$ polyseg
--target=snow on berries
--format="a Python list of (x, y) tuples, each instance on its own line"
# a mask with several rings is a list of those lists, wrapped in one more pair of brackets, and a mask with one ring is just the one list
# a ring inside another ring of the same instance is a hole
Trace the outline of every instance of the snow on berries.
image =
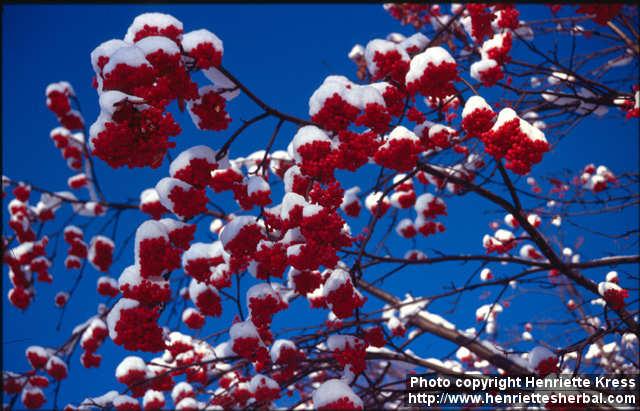
[(157, 320), (160, 314), (157, 308), (151, 308), (141, 304), (135, 300), (127, 298), (121, 298), (114, 306), (107, 316), (107, 323), (110, 337), (115, 344), (123, 346), (126, 350), (155, 352), (160, 351), (165, 347), (162, 330), (158, 325)]
[(358, 197), (358, 193), (360, 192), (360, 187), (356, 186), (345, 191), (342, 202), (340, 207), (344, 212), (347, 215), (351, 217), (358, 217), (362, 207), (361, 203)]
[(313, 393), (313, 404), (316, 409), (321, 411), (328, 410), (342, 409), (345, 410), (360, 410), (364, 409), (362, 400), (356, 395), (348, 384), (341, 380), (337, 379), (331, 379), (322, 383)]
[(606, 274), (606, 282), (609, 282), (617, 284), (619, 283), (619, 277), (617, 272), (615, 271), (611, 271)]
[(188, 275), (200, 282), (207, 282), (211, 274), (211, 270), (216, 266), (225, 262), (223, 255), (222, 244), (218, 241), (211, 243), (193, 243), (189, 248), (182, 256), (182, 267)]
[(80, 173), (71, 177), (67, 180), (68, 184), (68, 187), (72, 189), (79, 189), (87, 186), (88, 182), (88, 179), (85, 173)]
[(379, 147), (374, 156), (375, 162), (380, 165), (401, 172), (406, 172), (412, 170), (417, 164), (418, 158), (418, 154), (422, 151), (419, 138), (412, 132), (407, 129), (403, 126), (397, 126), (392, 131), (385, 139), (384, 143)]
[(585, 189), (590, 190), (594, 193), (598, 193), (605, 190), (610, 186), (608, 185), (617, 183), (617, 179), (613, 173), (605, 166), (601, 165), (596, 168), (594, 164), (590, 164), (585, 166), (580, 177), (580, 181)]
[(519, 252), (520, 257), (527, 259), (531, 259), (535, 260), (544, 258), (543, 257), (543, 256), (534, 246), (530, 244), (527, 244), (522, 246)]
[(33, 292), (33, 282), (34, 278), (33, 274), (37, 272), (37, 280), (43, 282), (50, 282), (54, 279), (48, 271), (51, 265), (51, 261), (45, 256), (45, 249), (48, 243), (48, 236), (43, 236), (39, 241), (24, 241), (20, 244), (14, 247), (4, 251), (3, 260), (9, 268), (8, 273), (11, 283), (15, 288), (9, 291), (10, 295), (10, 301), (16, 306), (20, 308), (26, 308), (30, 303)]
[(622, 309), (625, 305), (624, 299), (628, 298), (629, 294), (628, 290), (624, 289), (614, 282), (609, 281), (605, 281), (598, 284), (598, 292), (604, 299), (609, 307), (614, 310), (618, 310)]
[(345, 77), (333, 75), (326, 78), (323, 83), (312, 95), (309, 100), (309, 114), (312, 120), (327, 130), (338, 132), (346, 130), (350, 124), (364, 125), (379, 133), (386, 132), (391, 116), (387, 111), (385, 99), (379, 89), (371, 85), (360, 85), (353, 83)]
[[(115, 373), (116, 379), (121, 383), (133, 388), (137, 385), (141, 385), (145, 380), (148, 377), (149, 371), (145, 362), (142, 358), (135, 356), (128, 356), (123, 359), (116, 368)], [(140, 392), (138, 390), (134, 391), (134, 395)]]
[(151, 277), (145, 278), (140, 275), (139, 269), (135, 264), (124, 269), (118, 280), (118, 286), (124, 297), (136, 300), (147, 305), (151, 306), (165, 302), (168, 302), (171, 298), (171, 293), (168, 281), (161, 277)]
[(54, 355), (51, 355), (48, 360), (45, 366), (45, 369), (48, 374), (57, 381), (59, 381), (66, 378), (68, 374), (68, 370), (67, 365), (62, 359)]
[(240, 216), (235, 218), (223, 227), (219, 237), (225, 251), (230, 254), (237, 263), (241, 265), (246, 264), (256, 250), (258, 242), (263, 238), (262, 229), (256, 223), (255, 217), (251, 216)]
[(506, 108), (501, 110), (495, 123), (490, 130), (484, 133), (480, 137), (484, 144), (486, 152), (498, 160), (503, 158), (507, 160), (505, 167), (520, 175), (528, 174), (532, 166), (540, 162), (544, 153), (550, 148), (543, 132), (519, 117), (513, 109)]
[(153, 390), (148, 390), (143, 397), (143, 411), (147, 411), (160, 410), (165, 406), (165, 400), (164, 395), (161, 391)]
[(471, 34), (477, 44), (483, 41), (484, 37), (493, 35), (492, 21), (497, 18), (491, 9), (487, 10), (487, 4), (476, 3), (467, 5), (467, 9), (471, 22)]
[(257, 175), (253, 175), (248, 178), (247, 183), (247, 200), (254, 206), (265, 206), (271, 203), (271, 197), (270, 199), (271, 190), (268, 182), (262, 177)]
[(204, 189), (195, 187), (181, 180), (170, 177), (165, 177), (158, 182), (155, 187), (160, 199), (161, 204), (166, 208), (182, 219), (187, 220), (197, 215), (206, 211), (206, 207), (208, 200)]
[(124, 40), (110, 40), (99, 45), (91, 54), (91, 60), (96, 76), (97, 87), (101, 103), (101, 112), (90, 130), (90, 142), (93, 153), (113, 167), (159, 167), (168, 149), (175, 147), (175, 143), (169, 141), (169, 137), (178, 135), (181, 129), (165, 109), (172, 100), (177, 100), (179, 108), (183, 110), (186, 102), (196, 125), (203, 129), (221, 130), (226, 129), (230, 121), (225, 109), (226, 93), (220, 94), (219, 76), (215, 76), (216, 86), (205, 86), (199, 90), (189, 73), (190, 64), (200, 69), (210, 69), (220, 65), (223, 51), (222, 41), (214, 34), (206, 30), (197, 30), (184, 34), (182, 23), (170, 15), (158, 13), (145, 13), (136, 17), (128, 30)]
[(193, 186), (201, 189), (206, 187), (210, 184), (211, 176), (211, 172), (218, 169), (218, 162), (216, 159), (216, 152), (207, 146), (199, 145), (190, 148), (180, 153), (171, 163), (169, 169), (170, 177), (181, 180)]
[(140, 411), (140, 405), (136, 399), (127, 395), (119, 395), (114, 398), (112, 403), (115, 410), (118, 411)]
[(481, 322), (479, 321), (495, 322), (498, 316), (503, 310), (503, 306), (497, 303), (495, 304), (486, 304), (481, 306), (477, 309), (475, 313), (476, 317), (476, 321)]
[(171, 269), (179, 267), (179, 259), (176, 267), (175, 260), (176, 254), (171, 246), (169, 237), (164, 226), (160, 223), (154, 220), (149, 220), (144, 222), (137, 228), (135, 238), (134, 257), (136, 266), (139, 267), (140, 275), (145, 278), (160, 276)]
[(483, 43), (480, 52), (483, 59), (490, 59), (495, 61), (499, 64), (504, 64), (509, 62), (510, 58), (509, 54), (511, 50), (512, 42), (512, 35), (511, 31), (503, 31), (505, 32), (495, 34), (488, 40)]
[(145, 57), (155, 70), (156, 80), (153, 86), (146, 89), (141, 90), (138, 94), (145, 98), (145, 102), (160, 108), (165, 108), (171, 100), (177, 99), (178, 106), (182, 112), (184, 109), (184, 101), (193, 99), (197, 97), (197, 85), (191, 79), (183, 63), (179, 47), (175, 42), (165, 37), (157, 36), (150, 36), (138, 41), (135, 45), (144, 53)]
[(339, 335), (333, 334), (327, 340), (327, 347), (332, 351), (333, 357), (343, 368), (349, 368), (349, 371), (357, 375), (365, 370), (366, 366), (365, 358), (367, 345), (365, 341), (357, 337), (350, 335)]
[(300, 168), (300, 171), (306, 175), (317, 178), (322, 181), (329, 182), (333, 180), (332, 154), (333, 150), (333, 142), (323, 130), (315, 126), (304, 126), (299, 129), (293, 138), (291, 145), (293, 159)]
[(178, 404), (182, 399), (188, 398), (192, 398), (196, 395), (193, 388), (192, 385), (187, 382), (182, 381), (176, 384), (171, 391), (171, 397), (174, 404)]
[(278, 383), (272, 379), (262, 374), (256, 374), (251, 380), (249, 384), (249, 389), (257, 403), (270, 403), (279, 398), (281, 389)]
[(418, 232), (411, 219), (406, 218), (399, 221), (395, 229), (397, 234), (402, 237), (407, 239), (412, 238), (416, 236)]
[(158, 220), (158, 222), (163, 225), (169, 237), (169, 239), (174, 248), (182, 250), (185, 250), (189, 248), (189, 244), (193, 241), (195, 232), (196, 226), (192, 224), (188, 224), (171, 218), (166, 218)]
[(181, 317), (183, 322), (190, 328), (194, 330), (200, 329), (204, 326), (205, 320), (205, 316), (198, 310), (191, 307), (187, 307), (183, 312)]
[(102, 91), (117, 90), (126, 94), (134, 95), (137, 88), (144, 87), (151, 87), (154, 81), (155, 73), (153, 67), (146, 58), (143, 50), (136, 46), (129, 44), (118, 49), (110, 56), (108, 61), (102, 69)]
[(529, 367), (541, 377), (544, 377), (550, 374), (560, 372), (558, 365), (558, 357), (546, 347), (541, 346), (537, 346), (528, 353)]
[(293, 341), (281, 339), (278, 339), (272, 344), (270, 352), (271, 363), (285, 365), (296, 365), (300, 360), (304, 359), (305, 355), (304, 352), (299, 349)]
[(483, 268), (480, 273), (480, 279), (483, 281), (488, 281), (493, 279), (494, 277), (492, 271), (488, 268)]
[(263, 240), (259, 242), (253, 258), (249, 265), (248, 270), (253, 276), (259, 279), (266, 280), (271, 277), (281, 278), (287, 265), (287, 247), (284, 243), (284, 237), (282, 242), (274, 242)]
[(201, 130), (221, 131), (227, 129), (232, 119), (226, 111), (226, 99), (224, 95), (220, 93), (217, 87), (209, 85), (203, 87), (198, 90), (198, 97), (187, 102), (188, 111), (194, 124)]
[(430, 193), (424, 193), (417, 198), (415, 204), (415, 210), (418, 215), (428, 219), (434, 219), (441, 215), (447, 215), (446, 205), (442, 199), (434, 196)]
[(406, 75), (407, 90), (412, 94), (419, 92), (424, 96), (430, 98), (446, 98), (447, 96), (457, 94), (453, 83), (458, 80), (457, 66), (456, 62), (450, 54), (442, 47), (430, 47), (423, 52), (415, 56), (411, 59), (410, 68)]
[(240, 356), (253, 362), (257, 362), (263, 364), (268, 362), (269, 352), (261, 339), (257, 329), (251, 320), (244, 320), (246, 321), (234, 323), (229, 330), (230, 342), (233, 352)]
[(94, 317), (82, 334), (80, 344), (84, 351), (81, 357), (81, 364), (86, 368), (95, 367), (99, 367), (101, 362), (102, 356), (96, 354), (97, 349), (100, 347), (108, 334), (107, 327), (103, 320)]
[(151, 216), (155, 220), (159, 220), (163, 214), (169, 211), (161, 204), (160, 199), (158, 193), (155, 188), (150, 188), (142, 191), (140, 195), (140, 200), (139, 207), (141, 211)]
[(271, 343), (272, 337), (269, 329), (274, 315), (278, 312), (288, 308), (288, 304), (270, 284), (266, 283), (261, 283), (253, 286), (246, 292), (246, 303), (250, 313), (251, 320), (255, 325), (260, 335), (262, 341), (267, 344)]
[(470, 66), (470, 76), (481, 83), (486, 87), (491, 87), (504, 78), (504, 72), (502, 67), (495, 59), (482, 59), (475, 62)]
[(325, 79), (323, 83), (312, 95), (309, 100), (309, 114), (312, 120), (320, 125), (324, 128), (335, 132), (347, 129), (350, 123), (354, 122), (359, 112), (359, 103), (354, 89), (352, 93), (350, 89), (361, 86), (353, 84), (347, 79), (341, 76), (330, 76)]
[(80, 170), (82, 167), (82, 162), (84, 154), (83, 150), (84, 136), (81, 139), (82, 133), (71, 133), (66, 127), (56, 127), (50, 131), (50, 137), (54, 143), (54, 144), (60, 151), (68, 166), (72, 170)]
[(65, 260), (65, 265), (67, 269), (76, 269), (80, 268), (82, 264), (82, 260), (86, 258), (88, 254), (88, 248), (86, 244), (83, 240), (83, 234), (82, 230), (75, 226), (67, 226), (64, 230), (64, 240), (69, 246), (67, 252), (67, 256)]
[(59, 292), (55, 295), (54, 300), (54, 302), (56, 306), (56, 307), (60, 308), (64, 307), (67, 303), (70, 297), (68, 293), (66, 292)]
[(366, 47), (364, 53), (367, 68), (373, 80), (390, 79), (403, 85), (406, 73), (409, 69), (410, 58), (405, 49), (401, 46), (389, 40), (375, 39), (369, 42)]
[(31, 409), (39, 409), (43, 405), (46, 400), (44, 393), (41, 389), (30, 384), (26, 384), (23, 389), (20, 397), (23, 404), (26, 408)]
[(293, 267), (291, 267), (288, 272), (288, 283), (289, 287), (295, 290), (299, 294), (304, 296), (319, 288), (324, 281), (320, 272), (316, 270), (299, 270)]
[(506, 253), (512, 249), (516, 246), (516, 240), (515, 235), (511, 231), (503, 229), (497, 229), (493, 236), (486, 233), (482, 240), (483, 246), (486, 249), (487, 253), (495, 252), (501, 254)]
[(27, 360), (33, 369), (39, 369), (44, 368), (47, 363), (50, 356), (49, 352), (43, 347), (39, 346), (30, 346), (26, 349), (25, 354)]
[(204, 284), (192, 278), (188, 290), (190, 300), (195, 304), (197, 308), (202, 314), (215, 317), (220, 316), (222, 310), (220, 302), (220, 297), (216, 288), (210, 285)]
[(110, 267), (112, 263), (115, 244), (109, 237), (98, 235), (91, 238), (87, 259), (92, 265), (93, 267), (102, 272), (106, 272)]
[(130, 43), (139, 41), (145, 37), (154, 36), (163, 36), (178, 42), (183, 32), (183, 24), (173, 16), (161, 13), (143, 13), (135, 18), (127, 30), (124, 41)]
[(466, 102), (462, 112), (462, 120), (461, 125), (465, 132), (471, 136), (479, 136), (491, 128), (495, 114), (490, 105), (482, 97), (473, 95)]
[(451, 147), (455, 141), (458, 134), (458, 131), (450, 127), (439, 124), (434, 124), (429, 127), (427, 139), (421, 139), (424, 145), (427, 150), (435, 150), (437, 151)]
[(380, 191), (372, 192), (365, 198), (365, 206), (370, 213), (376, 217), (380, 217), (384, 215), (389, 208), (391, 204), (389, 198), (386, 196), (384, 196), (384, 193)]
[(57, 116), (58, 120), (63, 127), (69, 130), (82, 130), (84, 126), (84, 120), (81, 115), (77, 110), (72, 109), (71, 103), (72, 99), (75, 99), (75, 93), (72, 86), (68, 82), (62, 81), (63, 82), (53, 83), (48, 85), (45, 92), (47, 98), (46, 103), (48, 108)]
[(213, 33), (205, 29), (201, 29), (192, 31), (183, 35), (181, 44), (184, 51), (187, 55), (194, 59), (196, 67), (200, 69), (207, 69), (213, 67), (218, 67), (221, 63), (222, 56), (224, 51), (223, 46), (223, 42)]
[(323, 295), (329, 307), (333, 312), (337, 318), (342, 319), (347, 318), (353, 315), (353, 311), (363, 305), (366, 299), (360, 293), (353, 285), (349, 273), (342, 269), (338, 268), (331, 272), (331, 274), (324, 284), (323, 291)]
[(181, 130), (170, 113), (163, 113), (161, 109), (143, 104), (141, 98), (133, 96), (117, 91), (108, 91), (103, 93), (100, 100), (108, 102), (110, 108), (104, 109), (105, 104), (101, 104), (101, 113), (90, 129), (90, 146), (94, 155), (106, 162), (113, 168), (118, 168), (126, 165), (130, 168), (139, 167), (159, 167), (169, 148), (175, 147), (175, 143), (169, 141), (169, 137), (178, 135)]

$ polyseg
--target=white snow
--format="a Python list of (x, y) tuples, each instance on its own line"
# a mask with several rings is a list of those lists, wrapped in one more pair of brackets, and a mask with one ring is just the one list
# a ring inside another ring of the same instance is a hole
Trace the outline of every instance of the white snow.
[(240, 94), (240, 90), (235, 83), (234, 83), (227, 77), (215, 67), (210, 67), (209, 69), (203, 70), (203, 74), (215, 85), (215, 89), (228, 101), (232, 100)]
[(323, 288), (323, 295), (326, 297), (333, 291), (337, 289), (344, 284), (351, 283), (351, 279), (349, 273), (342, 269), (337, 268), (332, 271), (330, 276), (326, 281)]
[(260, 387), (265, 386), (270, 389), (279, 390), (281, 389), (278, 383), (272, 379), (262, 374), (257, 374), (252, 377), (249, 383), (249, 390), (254, 394)]
[(98, 74), (100, 71), (98, 65), (98, 61), (100, 57), (105, 57), (109, 58), (112, 54), (120, 48), (125, 47), (131, 45), (123, 40), (117, 39), (112, 39), (102, 43), (94, 49), (91, 53), (91, 63), (95, 73)]
[(147, 368), (145, 361), (141, 358), (137, 356), (126, 356), (120, 363), (116, 369), (115, 377), (119, 379), (125, 376), (132, 371), (142, 371), (146, 372)]
[(164, 395), (162, 392), (155, 390), (147, 390), (144, 395), (143, 398), (143, 408), (146, 409), (148, 408), (150, 403), (160, 403), (164, 404), (165, 400)]
[(274, 363), (277, 363), (279, 357), (282, 349), (285, 348), (293, 350), (297, 350), (297, 347), (294, 342), (284, 339), (277, 339), (272, 345), (270, 352), (271, 361)]
[(480, 96), (475, 95), (468, 98), (465, 104), (464, 108), (462, 112), (462, 117), (465, 118), (476, 110), (486, 109), (492, 111), (493, 111), (490, 105), (486, 101), (485, 99)]
[(362, 409), (364, 405), (362, 401), (345, 382), (337, 379), (331, 379), (321, 384), (314, 392), (312, 397), (313, 399), (313, 404), (316, 409), (319, 408), (324, 407), (342, 398), (346, 398), (358, 408)]
[(117, 395), (113, 400), (113, 406), (117, 408), (124, 408), (125, 406), (129, 406), (134, 407), (139, 406), (138, 401), (134, 398), (127, 395)]
[(107, 316), (106, 320), (109, 332), (109, 337), (113, 340), (117, 339), (117, 332), (115, 328), (120, 318), (122, 309), (123, 310), (131, 309), (139, 306), (139, 302), (135, 300), (126, 298), (121, 298), (113, 307)]
[(363, 58), (364, 56), (364, 47), (360, 44), (355, 44), (352, 48), (348, 54), (348, 58), (353, 61), (356, 62)]
[(298, 151), (300, 147), (306, 144), (316, 142), (327, 142), (331, 143), (331, 140), (323, 130), (313, 125), (309, 125), (300, 128), (297, 132), (293, 138), (292, 142), (293, 156), (294, 160), (298, 163), (302, 163), (303, 160)]
[(470, 76), (474, 79), (481, 82), (483, 79), (483, 73), (499, 65), (495, 60), (487, 58), (486, 59), (482, 59), (473, 63), (470, 67)]
[(155, 188), (158, 193), (160, 201), (163, 206), (169, 210), (173, 210), (174, 206), (173, 201), (169, 197), (173, 189), (180, 186), (183, 190), (188, 191), (193, 188), (191, 185), (181, 180), (170, 177), (164, 177), (156, 184)]
[(135, 46), (126, 46), (120, 48), (111, 55), (108, 62), (103, 69), (103, 73), (106, 75), (115, 69), (120, 64), (124, 64), (132, 67), (151, 66), (149, 62), (147, 61), (143, 52), (141, 49)]
[(365, 48), (364, 55), (366, 62), (368, 71), (374, 76), (378, 73), (378, 68), (374, 58), (376, 52), (384, 54), (390, 51), (396, 51), (400, 54), (402, 61), (408, 61), (411, 59), (403, 47), (389, 40), (376, 39), (369, 41)]
[(211, 164), (215, 164), (219, 163), (215, 160), (216, 152), (209, 147), (202, 145), (198, 145), (183, 151), (171, 162), (169, 169), (169, 175), (174, 178), (177, 172), (187, 167), (192, 159), (203, 159)]
[(136, 17), (128, 29), (124, 39), (127, 42), (132, 43), (135, 37), (135, 35), (147, 25), (151, 27), (155, 27), (159, 29), (165, 29), (171, 26), (176, 27), (179, 31), (183, 31), (183, 24), (174, 17), (168, 14), (154, 12), (152, 13), (144, 13)]
[(232, 241), (244, 226), (256, 225), (256, 216), (245, 215), (243, 216), (238, 216), (224, 226), (221, 231), (219, 235), (220, 240), (223, 246), (224, 247)]
[(423, 52), (415, 56), (411, 60), (409, 70), (406, 75), (406, 83), (408, 84), (422, 77), (423, 74), (430, 63), (437, 66), (443, 63), (455, 63), (455, 59), (442, 47), (437, 46), (435, 47), (430, 47)]
[(134, 44), (143, 51), (146, 56), (160, 50), (164, 51), (167, 55), (175, 55), (180, 54), (180, 50), (177, 44), (172, 40), (166, 37), (162, 36), (150, 36), (142, 39)]
[(265, 192), (270, 193), (271, 190), (269, 184), (263, 177), (256, 175), (251, 175), (247, 180), (247, 194), (250, 196), (261, 192)]
[(239, 322), (232, 325), (229, 331), (230, 338), (232, 341), (241, 338), (254, 338), (258, 340), (262, 344), (260, 337), (254, 324), (249, 320), (244, 320), (246, 321)]
[(192, 31), (183, 35), (182, 42), (182, 46), (185, 52), (189, 53), (199, 45), (208, 43), (212, 45), (214, 49), (223, 53), (224, 49), (222, 40), (213, 33), (205, 29), (201, 29)]
[(539, 364), (539, 363), (548, 358), (556, 358), (555, 354), (545, 347), (541, 346), (537, 346), (531, 350), (528, 355), (529, 359), (529, 367), (534, 370)]
[(598, 293), (602, 296), (604, 297), (606, 292), (609, 291), (620, 291), (624, 289), (617, 284), (612, 282), (606, 281), (598, 283)]

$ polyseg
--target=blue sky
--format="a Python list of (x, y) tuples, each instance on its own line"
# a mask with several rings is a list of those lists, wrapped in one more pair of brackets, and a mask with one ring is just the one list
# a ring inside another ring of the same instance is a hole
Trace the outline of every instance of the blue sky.
[[(328, 74), (342, 74), (355, 79), (354, 65), (345, 57), (353, 45), (382, 37), (393, 31), (412, 35), (412, 28), (401, 26), (378, 5), (166, 5), (150, 6), (88, 5), (76, 6), (8, 5), (3, 10), (2, 162), (3, 174), (56, 190), (63, 190), (71, 173), (48, 137), (50, 130), (57, 126), (54, 115), (46, 109), (44, 90), (49, 83), (64, 80), (71, 82), (81, 102), (86, 123), (91, 124), (98, 114), (97, 95), (91, 84), (90, 50), (110, 38), (122, 38), (134, 17), (143, 12), (156, 11), (172, 14), (184, 23), (186, 31), (203, 28), (213, 31), (224, 41), (225, 54), (222, 63), (259, 96), (282, 111), (306, 118), (308, 98)], [(57, 346), (64, 341), (73, 327), (96, 311), (95, 282), (99, 274), (87, 268), (77, 293), (72, 300), (60, 332), (54, 331), (59, 312), (53, 305), (53, 295), (71, 286), (76, 273), (66, 272), (58, 262), (52, 271), (55, 281), (51, 285), (37, 284), (37, 302), (22, 314), (3, 299), (3, 362), (6, 370), (25, 371), (24, 349), (31, 344)], [(617, 112), (604, 119), (585, 121), (533, 170), (537, 176), (569, 169), (578, 170), (588, 163), (606, 164), (615, 172), (637, 170), (638, 158), (637, 122), (624, 121)], [(491, 220), (503, 218), (490, 204), (471, 195), (448, 200), (449, 216), (443, 219), (448, 231), (440, 236), (419, 240), (418, 244), (428, 255), (433, 248), (446, 252), (482, 253), (481, 240)], [(125, 353), (108, 341), (99, 351), (104, 356), (100, 369), (82, 370), (77, 352), (71, 362), (71, 376), (61, 387), (59, 404), (76, 403), (88, 396), (99, 395), (112, 388), (121, 390), (112, 373)], [(479, 266), (449, 264), (408, 269), (384, 284), (399, 295), (410, 291), (416, 296), (438, 293), (446, 283), (462, 284)], [(112, 170), (98, 159), (96, 172), (107, 197), (118, 200), (137, 199), (140, 192), (168, 174), (168, 162), (156, 170)], [(184, 132), (174, 140), (179, 144), (172, 154), (197, 144), (220, 146), (240, 119), (247, 119), (258, 113), (247, 99), (239, 98), (231, 103), (230, 113), (234, 120), (229, 131), (220, 133), (198, 133), (187, 114), (175, 114)], [(523, 322), (545, 315), (560, 307), (558, 299), (534, 293), (515, 301), (503, 317), (505, 326), (517, 331)], [(232, 147), (231, 156), (245, 155), (265, 146), (275, 122), (269, 120), (248, 130)], [(480, 292), (467, 294), (453, 314), (445, 314), (462, 328), (474, 326), (473, 314), (478, 305), (492, 300), (500, 290), (495, 288), (488, 297)], [(621, 232), (639, 223), (635, 211), (582, 220), (594, 228)], [(276, 318), (275, 324), (290, 326), (319, 323), (326, 313), (310, 312), (302, 302), (297, 302), (291, 311)], [(610, 252), (621, 252), (620, 244), (596, 238), (581, 249), (584, 259), (601, 257)], [(422, 355), (438, 357), (448, 353), (453, 346), (425, 335), (414, 350)], [(145, 218), (131, 211), (121, 219), (115, 247)], [(365, 190), (373, 169), (366, 168), (358, 174), (344, 173), (344, 187), (359, 183)], [(133, 259), (133, 251), (130, 246), (110, 272), (115, 278)], [(274, 148), (283, 149), (296, 131), (287, 124), (282, 130)], [(549, 15), (545, 6), (528, 6), (523, 13), (524, 19)], [(203, 336), (229, 323), (228, 314), (219, 319), (208, 320)], [(398, 256), (411, 246), (409, 242), (395, 238), (389, 242), (390, 250)], [(442, 315), (452, 308), (450, 301), (433, 303), (431, 310)], [(568, 228), (565, 237), (569, 247), (578, 239), (574, 229)], [(198, 228), (198, 238), (206, 241), (207, 221)], [(97, 220), (85, 232), (86, 239), (103, 223)], [(385, 272), (385, 268), (373, 268), (369, 274), (373, 279)], [(3, 297), (10, 288), (3, 268)], [(587, 275), (600, 279), (607, 270), (596, 270)], [(355, 233), (367, 222), (363, 220), (351, 224)], [(221, 204), (233, 207), (227, 197), (220, 197)], [(295, 315), (298, 308), (311, 315)], [(532, 310), (532, 301), (543, 309)], [(380, 305), (372, 301), (369, 310)], [(244, 286), (254, 281), (244, 278)], [(197, 77), (201, 85), (205, 77)], [(387, 221), (378, 226), (386, 228)], [(227, 306), (227, 314), (234, 308)]]

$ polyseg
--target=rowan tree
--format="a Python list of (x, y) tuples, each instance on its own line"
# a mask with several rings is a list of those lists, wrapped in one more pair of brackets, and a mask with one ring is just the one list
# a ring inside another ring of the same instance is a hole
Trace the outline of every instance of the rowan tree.
[[(197, 27), (163, 12), (138, 14), (128, 28), (122, 27), (86, 54), (94, 73), (95, 98), (81, 104), (100, 108), (96, 119), (83, 112), (71, 80), (51, 82), (44, 92), (51, 113), (50, 150), (60, 152), (59, 166), (68, 168), (68, 187), (49, 187), (9, 174), (3, 175), (3, 259), (8, 286), (2, 314), (11, 317), (40, 303), (51, 307), (49, 322), (32, 326), (61, 328), (81, 282), (95, 282), (92, 307), (77, 307), (84, 319), (58, 340), (3, 346), (10, 356), (25, 355), (22, 369), (3, 370), (3, 409), (36, 408), (143, 410), (166, 408), (185, 410), (276, 407), (332, 409), (402, 407), (405, 377), (410, 373), (527, 375), (638, 374), (638, 208), (639, 171), (603, 163), (596, 157), (579, 168), (565, 168), (560, 153), (580, 152), (581, 138), (575, 131), (584, 120), (604, 122), (613, 130), (640, 117), (638, 7), (618, 4), (535, 5), (476, 3), (446, 5), (395, 3), (383, 7), (410, 34), (364, 39), (347, 53), (354, 70), (319, 78), (302, 116), (281, 110), (277, 96), (259, 96), (251, 85), (266, 78), (238, 78), (228, 67), (241, 50), (228, 50), (212, 27)], [(108, 347), (117, 348), (110, 389), (65, 405), (58, 403), (58, 394), (70, 373), (91, 375)], [(118, 180), (135, 198), (111, 198), (102, 188), (112, 182), (108, 172), (98, 174), (96, 164), (153, 175), (146, 187)], [(603, 148), (616, 143), (637, 150), (639, 135), (602, 136)], [(175, 147), (189, 121), (201, 132), (184, 150)], [(233, 106), (242, 98), (253, 104), (253, 111), (231, 116)], [(53, 302), (37, 298), (43, 286), (59, 289)], [(257, 124), (269, 124), (270, 134), (251, 134)], [(617, 221), (603, 232), (594, 222)], [(527, 14), (534, 10), (547, 17), (533, 21)], [(535, 172), (544, 161), (552, 173)]]

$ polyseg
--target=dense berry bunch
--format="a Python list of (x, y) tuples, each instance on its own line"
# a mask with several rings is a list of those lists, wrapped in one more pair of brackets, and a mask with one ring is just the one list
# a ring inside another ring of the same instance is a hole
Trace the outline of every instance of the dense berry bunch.
[(523, 175), (528, 173), (533, 165), (539, 163), (542, 159), (543, 154), (549, 150), (549, 146), (544, 135), (540, 130), (518, 117), (512, 109), (506, 108), (500, 112), (496, 121), (490, 130), (482, 134), (481, 138), (485, 145), (485, 151), (497, 159), (505, 158), (507, 160), (505, 167), (514, 171), (515, 173)]
[[(206, 30), (198, 30), (184, 34), (182, 24), (172, 16), (156, 13), (148, 13), (138, 16), (128, 30), (124, 40), (110, 40), (99, 45), (91, 54), (93, 67), (97, 78), (96, 84), (100, 97), (101, 113), (90, 129), (92, 152), (113, 167), (159, 167), (168, 149), (176, 145), (168, 139), (181, 131), (166, 108), (171, 101), (176, 100), (181, 110), (187, 105), (196, 125), (202, 129), (221, 130), (226, 128), (230, 120), (225, 111), (225, 98), (219, 92), (219, 85), (202, 87), (199, 91), (197, 85), (189, 76), (190, 64), (195, 63), (196, 69), (213, 69), (220, 65), (223, 51), (222, 40)], [(57, 99), (56, 107), (63, 106)]]

